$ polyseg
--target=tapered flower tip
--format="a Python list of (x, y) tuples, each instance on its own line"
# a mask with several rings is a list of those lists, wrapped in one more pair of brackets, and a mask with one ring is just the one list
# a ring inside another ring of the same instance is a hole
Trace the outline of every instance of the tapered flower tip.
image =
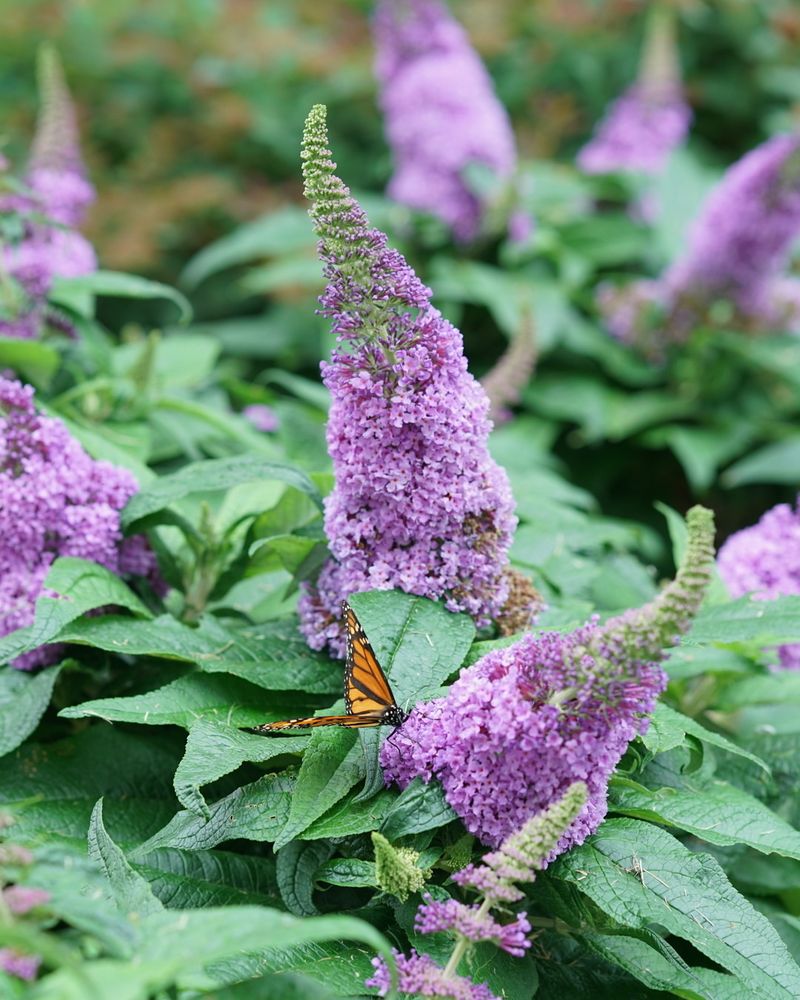
[(73, 104), (58, 53), (52, 45), (44, 44), (39, 48), (37, 69), (39, 98), (39, 112), (31, 153), (30, 170), (47, 169), (72, 171), (83, 175), (85, 171), (80, 154), (78, 131)]

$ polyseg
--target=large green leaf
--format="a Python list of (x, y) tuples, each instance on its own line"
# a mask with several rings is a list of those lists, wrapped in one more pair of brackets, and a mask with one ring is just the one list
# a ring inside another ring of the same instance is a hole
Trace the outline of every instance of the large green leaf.
[(124, 853), (108, 834), (103, 821), (103, 802), (101, 798), (93, 808), (88, 831), (88, 848), (90, 858), (99, 864), (109, 882), (112, 893), (118, 908), (129, 916), (138, 919), (163, 910), (163, 905), (153, 893), (146, 879), (132, 868), (126, 858)]
[(103, 567), (88, 561), (71, 557), (61, 557), (54, 562), (44, 582), (47, 591), (55, 591), (60, 597), (40, 596), (36, 603), (34, 623), (0, 638), (0, 663), (7, 662), (26, 652), (52, 641), (61, 629), (87, 611), (107, 606), (119, 605), (142, 617), (150, 617), (150, 612), (120, 578)]
[(775, 853), (800, 860), (800, 833), (751, 795), (723, 781), (696, 779), (683, 775), (679, 787), (662, 787), (651, 789), (619, 776), (612, 779), (614, 811), (678, 828), (712, 844), (720, 845), (745, 844), (763, 853)]
[(284, 903), (289, 911), (300, 916), (314, 915), (319, 912), (313, 900), (316, 873), (319, 866), (330, 858), (334, 849), (330, 842), (321, 840), (308, 842), (296, 841), (289, 843), (278, 851), (276, 871), (278, 886)]
[(793, 1000), (800, 992), (800, 971), (773, 927), (731, 886), (717, 862), (707, 855), (692, 853), (666, 832), (650, 824), (628, 819), (611, 819), (582, 845), (564, 854), (549, 870), (549, 876), (574, 886), (623, 927), (646, 930), (652, 926), (662, 926), (667, 933), (691, 942), (694, 948), (740, 979), (746, 995), (771, 1000)]
[(51, 346), (38, 340), (26, 340), (0, 336), (0, 370), (9, 368), (22, 374), (25, 379), (39, 385), (47, 386), (58, 369), (60, 361), (59, 353)]
[(179, 725), (188, 729), (196, 720), (203, 718), (222, 720), (232, 726), (253, 726), (265, 721), (278, 720), (291, 703), (281, 702), (279, 697), (238, 678), (194, 672), (179, 678), (154, 691), (135, 696), (97, 699), (64, 709), (60, 714), (67, 718), (97, 717), (112, 722), (131, 722), (149, 725)]
[(726, 470), (721, 479), (726, 486), (735, 487), (753, 483), (780, 483), (795, 486), (800, 479), (800, 437), (794, 436), (785, 440), (770, 444), (752, 452)]
[(379, 829), (397, 796), (396, 791), (385, 789), (367, 800), (357, 800), (348, 797), (341, 800), (322, 816), (310, 824), (302, 833), (303, 840), (351, 836)]
[(162, 847), (174, 847), (189, 850), (208, 850), (225, 841), (239, 839), (274, 842), (286, 824), (296, 781), (296, 773), (285, 771), (279, 774), (269, 773), (252, 783), (239, 788), (210, 807), (207, 819), (187, 810), (178, 812), (167, 824), (131, 855), (131, 859), (138, 864), (149, 852)]
[(353, 730), (333, 729), (321, 729), (313, 733), (304, 753), (286, 825), (274, 844), (276, 849), (283, 847), (296, 837), (346, 795), (365, 775), (363, 750)]
[(56, 278), (50, 296), (51, 300), (69, 305), (74, 303), (77, 296), (85, 295), (106, 296), (147, 300), (163, 298), (173, 302), (179, 311), (179, 320), (186, 323), (191, 318), (192, 310), (188, 300), (176, 289), (155, 281), (126, 273), (99, 270), (89, 274), (67, 278)]
[(385, 818), (381, 829), (385, 836), (392, 840), (409, 834), (422, 832), (440, 827), (457, 818), (457, 814), (446, 801), (442, 787), (436, 780), (426, 784), (419, 778), (415, 778), (401, 793)]
[(194, 493), (217, 491), (258, 479), (277, 480), (293, 487), (308, 495), (321, 510), (322, 502), (319, 490), (306, 473), (294, 466), (244, 455), (196, 462), (185, 466), (175, 473), (160, 478), (132, 497), (121, 513), (121, 523), (128, 533), (136, 531), (136, 523), (162, 510), (175, 501)]
[(26, 744), (4, 759), (0, 783), (0, 808), (14, 817), (14, 839), (26, 843), (64, 841), (84, 846), (92, 810), (99, 797), (105, 797), (105, 819), (110, 834), (116, 842), (125, 845), (138, 843), (158, 830), (174, 812), (176, 805), (171, 779), (181, 752), (178, 742), (165, 734), (140, 735), (97, 724), (68, 739), (44, 744)]
[(780, 671), (744, 678), (728, 686), (720, 695), (720, 707), (729, 710), (756, 705), (794, 703), (800, 702), (800, 672), (790, 671)]
[(54, 684), (62, 668), (59, 664), (41, 671), (33, 675), (8, 667), (0, 669), (0, 756), (5, 755), (20, 745), (36, 728), (49, 703)]
[(256, 626), (243, 623), (239, 626), (224, 624), (212, 615), (204, 615), (194, 628), (166, 614), (148, 621), (132, 620), (128, 617), (111, 615), (88, 618), (70, 624), (57, 634), (59, 641), (74, 643), (130, 655), (144, 655), (194, 663), (205, 673), (230, 673), (265, 689), (302, 691), (308, 694), (332, 695), (342, 693), (341, 669), (323, 655), (310, 650), (299, 632), (294, 618), (279, 619)]
[(725, 643), (746, 642), (767, 646), (790, 642), (800, 642), (800, 596), (786, 596), (767, 601), (756, 600), (746, 596), (732, 602), (704, 608), (697, 616), (687, 638), (689, 643), (701, 643), (718, 642)]
[(744, 757), (768, 772), (769, 766), (758, 757), (720, 734), (706, 728), (694, 720), (672, 709), (662, 702), (658, 702), (651, 716), (649, 727), (641, 738), (646, 747), (653, 753), (662, 753), (681, 745), (686, 734), (733, 754)]
[(269, 738), (243, 732), (213, 718), (203, 718), (193, 723), (189, 731), (185, 753), (175, 773), (175, 790), (179, 801), (191, 811), (207, 817), (209, 813), (208, 807), (201, 793), (200, 788), (235, 770), (245, 762), (264, 763), (272, 759), (301, 753), (308, 743), (308, 735), (291, 737)]
[(190, 850), (174, 848), (158, 848), (143, 855), (133, 867), (146, 878), (156, 896), (167, 906), (173, 909), (246, 904), (275, 905), (280, 902), (276, 882), (274, 859), (224, 851)]

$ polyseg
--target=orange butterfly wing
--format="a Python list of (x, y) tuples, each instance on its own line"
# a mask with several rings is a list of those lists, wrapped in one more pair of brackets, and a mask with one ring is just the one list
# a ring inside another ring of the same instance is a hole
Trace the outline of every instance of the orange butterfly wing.
[(355, 613), (346, 601), (342, 605), (346, 631), (346, 660), (344, 680), (344, 692), (347, 714), (293, 719), (253, 727), (249, 731), (259, 734), (264, 734), (292, 729), (307, 729), (328, 726), (341, 726), (349, 728), (361, 728), (377, 726), (384, 724), (398, 726), (405, 720), (406, 714), (398, 707), (388, 682), (379, 664), (369, 641)]

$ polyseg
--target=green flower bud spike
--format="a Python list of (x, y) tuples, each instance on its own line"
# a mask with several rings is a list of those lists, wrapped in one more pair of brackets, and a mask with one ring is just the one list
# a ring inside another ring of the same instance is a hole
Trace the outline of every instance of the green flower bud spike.
[(430, 869), (425, 870), (418, 868), (419, 853), (411, 848), (394, 846), (384, 836), (374, 831), (371, 836), (375, 852), (376, 876), (378, 884), (382, 890), (396, 897), (402, 902), (406, 900), (410, 894), (421, 891), (431, 874)]

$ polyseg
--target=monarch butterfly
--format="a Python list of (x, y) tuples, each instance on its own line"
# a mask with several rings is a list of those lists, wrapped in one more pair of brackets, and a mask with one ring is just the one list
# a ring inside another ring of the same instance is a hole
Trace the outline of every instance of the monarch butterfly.
[(397, 705), (390, 686), (379, 664), (369, 641), (355, 613), (347, 602), (343, 600), (342, 609), (346, 631), (346, 661), (344, 677), (344, 692), (347, 714), (293, 719), (266, 724), (250, 729), (253, 733), (266, 734), (297, 728), (314, 728), (333, 725), (354, 728), (362, 728), (383, 725), (400, 726), (409, 715)]

